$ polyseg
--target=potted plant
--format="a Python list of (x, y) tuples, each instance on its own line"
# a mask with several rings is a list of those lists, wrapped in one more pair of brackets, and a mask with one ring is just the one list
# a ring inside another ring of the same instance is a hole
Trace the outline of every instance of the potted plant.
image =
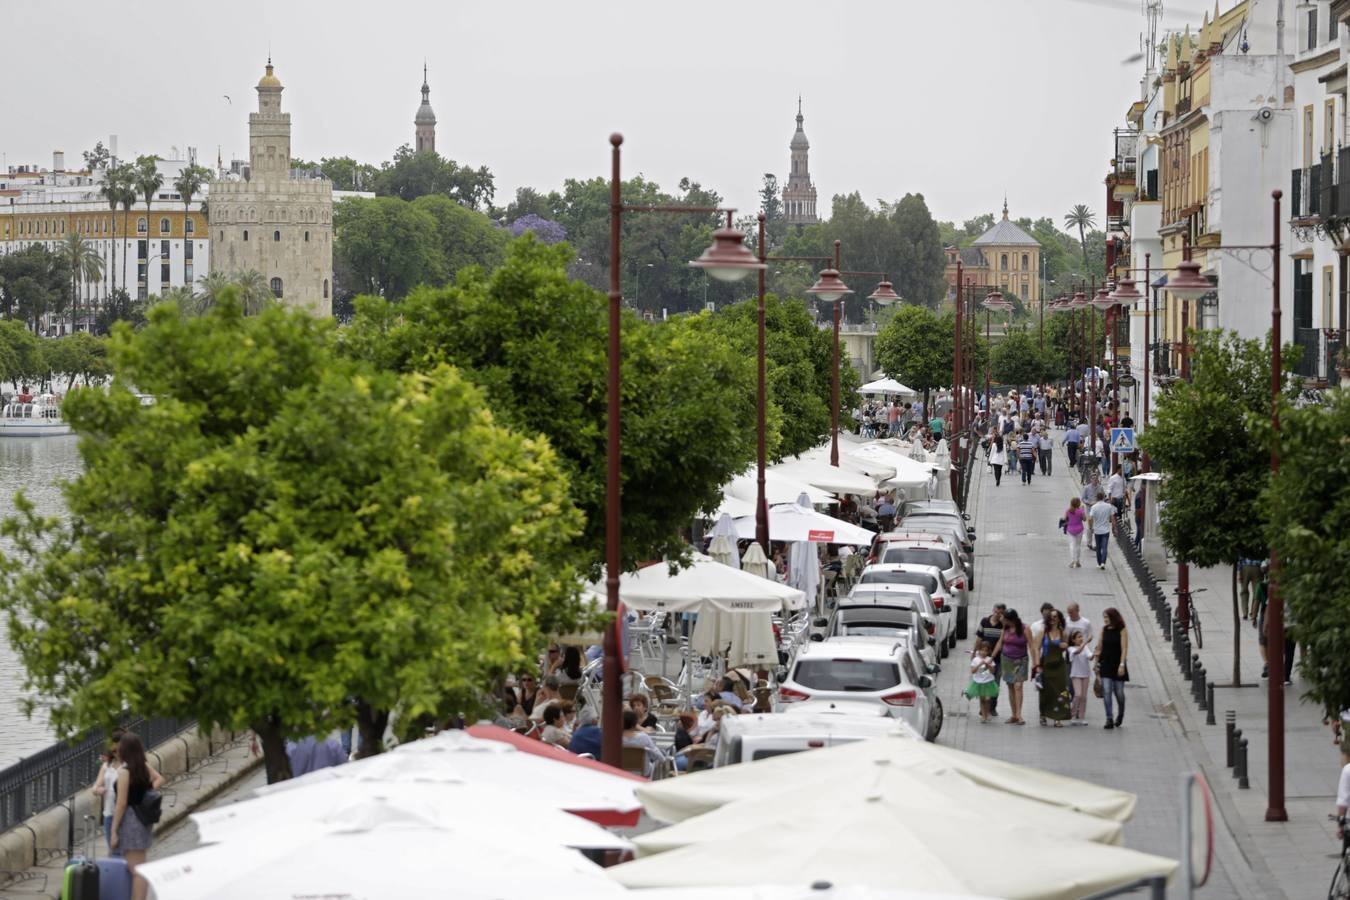
[(1344, 388), (1350, 388), (1350, 346), (1343, 345), (1336, 355), (1335, 362), (1340, 381), (1340, 386)]

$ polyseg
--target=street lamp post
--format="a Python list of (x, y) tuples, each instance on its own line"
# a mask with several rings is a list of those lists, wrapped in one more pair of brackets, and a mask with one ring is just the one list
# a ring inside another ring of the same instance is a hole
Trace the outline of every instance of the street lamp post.
[[(1272, 548), (1270, 557), (1267, 611), (1269, 669), (1268, 688), (1268, 768), (1269, 794), (1265, 820), (1272, 822), (1288, 821), (1285, 805), (1284, 762), (1284, 640), (1283, 602), (1278, 589), (1280, 565), (1278, 553)], [(1280, 267), (1281, 190), (1272, 190), (1273, 208), (1273, 235), (1271, 247), (1273, 262), (1271, 420), (1273, 435), (1270, 464), (1272, 478), (1278, 474), (1280, 466), (1280, 429), (1279, 406), (1282, 383), (1281, 346)]]
[[(610, 195), (610, 273), (608, 299), (607, 460), (605, 553), (607, 610), (617, 617), (619, 602), (619, 578), (621, 566), (621, 444), (620, 440), (621, 384), (621, 219), (624, 212), (659, 212), (681, 214), (727, 214), (726, 226), (714, 232), (714, 242), (692, 266), (701, 268), (718, 280), (734, 281), (764, 266), (743, 246), (744, 234), (731, 227), (731, 211), (712, 207), (656, 206), (625, 205), (621, 197), (621, 156), (622, 134), (615, 132), (610, 137), (612, 156)], [(611, 766), (620, 767), (622, 748), (622, 682), (617, 620), (605, 630), (603, 646), (602, 719), (602, 760)]]
[[(961, 337), (963, 296), (962, 263), (958, 255), (955, 288), (955, 309), (952, 402), (953, 432), (960, 433), (960, 412), (958, 399), (960, 394), (962, 356)], [(960, 449), (958, 443), (951, 448), (950, 484), (954, 500), (959, 498), (961, 473), (959, 462)]]
[(840, 278), (840, 264), (841, 242), (837, 239), (834, 243), (834, 267), (825, 269), (821, 272), (817, 281), (807, 292), (822, 300), (833, 303), (833, 351), (831, 397), (832, 434), (831, 445), (831, 465), (837, 467), (839, 463), (838, 446), (838, 424), (840, 393), (839, 369), (840, 302), (843, 297), (852, 292)]

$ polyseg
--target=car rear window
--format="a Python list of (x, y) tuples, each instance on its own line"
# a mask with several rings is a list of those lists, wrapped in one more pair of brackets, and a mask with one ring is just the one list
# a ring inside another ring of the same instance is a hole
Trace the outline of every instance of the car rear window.
[(907, 632), (911, 626), (904, 624), (865, 623), (861, 624), (855, 624), (843, 622), (838, 633), (843, 636), (888, 637), (898, 637)]
[(930, 594), (938, 592), (938, 584), (935, 577), (920, 572), (898, 571), (887, 572), (889, 576), (884, 583), (901, 584), (910, 584), (924, 587)]
[(808, 748), (804, 748), (781, 749), (765, 749), (753, 751), (751, 761), (757, 761), (774, 757), (795, 754), (803, 751)]
[[(944, 571), (953, 567), (950, 551), (938, 549), (903, 547), (893, 547), (887, 549), (881, 561), (887, 563), (924, 565), (934, 566)], [(863, 581), (867, 580), (868, 575), (864, 574)]]
[(792, 680), (808, 688), (823, 691), (856, 692), (867, 692), (883, 690), (893, 686), (899, 682), (899, 670), (895, 662), (846, 659), (811, 659), (798, 661)]

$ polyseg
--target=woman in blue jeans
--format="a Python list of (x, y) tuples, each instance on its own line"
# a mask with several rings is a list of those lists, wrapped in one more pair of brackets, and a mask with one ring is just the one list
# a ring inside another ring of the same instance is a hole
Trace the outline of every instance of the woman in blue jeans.
[[(1099, 644), (1097, 660), (1097, 670), (1102, 682), (1106, 721), (1103, 727), (1108, 730), (1122, 727), (1125, 708), (1125, 683), (1129, 681), (1127, 663), (1129, 638), (1122, 617), (1116, 608), (1109, 607), (1104, 610), (1104, 622)], [(1113, 711), (1113, 699), (1116, 707)]]

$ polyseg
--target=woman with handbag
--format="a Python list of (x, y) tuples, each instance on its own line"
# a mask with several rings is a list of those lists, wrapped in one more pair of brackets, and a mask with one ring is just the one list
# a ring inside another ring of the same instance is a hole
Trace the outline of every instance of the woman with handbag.
[(1063, 613), (1056, 609), (1051, 609), (1044, 616), (1041, 639), (1036, 658), (1036, 668), (1040, 677), (1039, 708), (1041, 725), (1053, 722), (1054, 727), (1061, 727), (1071, 716), (1069, 682), (1069, 669), (1067, 657), (1068, 644), (1065, 633)]
[(1061, 520), (1061, 527), (1069, 539), (1070, 560), (1069, 568), (1081, 568), (1081, 559), (1082, 543), (1086, 513), (1078, 496), (1071, 498), (1070, 503)]
[(118, 742), (118, 756), (123, 766), (118, 772), (115, 790), (116, 796), (112, 827), (111, 848), (123, 855), (133, 876), (132, 900), (145, 900), (148, 892), (148, 883), (136, 874), (137, 868), (144, 863), (153, 840), (152, 829), (158, 818), (158, 808), (148, 809), (157, 798), (164, 778), (147, 762), (144, 746), (136, 734), (127, 731)]
[[(1123, 619), (1117, 609), (1110, 607), (1104, 610), (1104, 625), (1100, 637), (1100, 645), (1097, 662), (1097, 671), (1101, 678), (1106, 718), (1104, 728), (1108, 730), (1122, 727), (1125, 705), (1124, 685), (1129, 679), (1127, 664), (1128, 648), (1128, 637)], [(1113, 713), (1113, 699), (1118, 708)]]

